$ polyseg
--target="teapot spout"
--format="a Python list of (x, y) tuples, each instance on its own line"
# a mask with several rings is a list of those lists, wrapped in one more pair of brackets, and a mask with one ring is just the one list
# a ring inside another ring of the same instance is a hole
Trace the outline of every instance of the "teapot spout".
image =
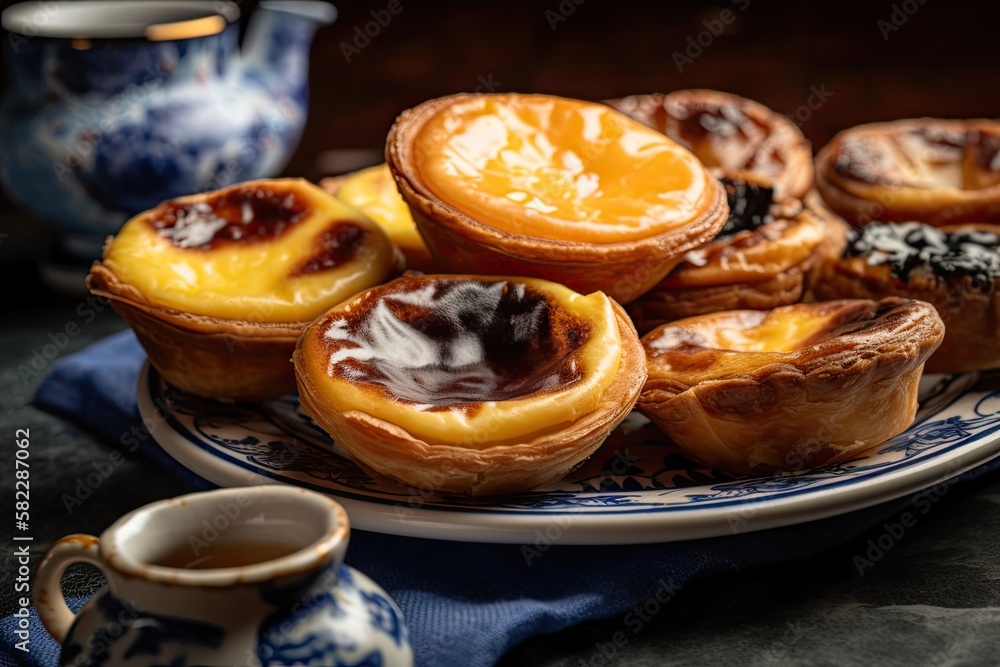
[(309, 51), (315, 31), (322, 26), (332, 23), (338, 14), (334, 6), (321, 0), (265, 0), (260, 2), (254, 14), (245, 38), (243, 51), (244, 77), (261, 86), (275, 98), (290, 98), (300, 104), (306, 103)]

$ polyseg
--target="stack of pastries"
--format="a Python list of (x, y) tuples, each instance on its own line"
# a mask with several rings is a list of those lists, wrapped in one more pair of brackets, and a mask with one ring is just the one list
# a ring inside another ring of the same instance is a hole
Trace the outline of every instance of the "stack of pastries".
[(165, 203), (127, 223), (92, 270), (88, 283), (131, 323), (154, 365), (167, 381), (187, 391), (218, 400), (266, 400), (297, 387), (302, 406), (362, 467), (404, 484), (445, 493), (492, 496), (518, 492), (556, 482), (587, 459), (634, 408), (650, 418), (693, 462), (742, 474), (789, 472), (854, 458), (909, 426), (917, 409), (917, 386), (923, 371), (954, 372), (1000, 367), (995, 286), (1000, 270), (1000, 193), (1000, 124), (990, 121), (911, 120), (852, 128), (838, 135), (814, 160), (809, 144), (790, 120), (751, 100), (718, 91), (690, 90), (594, 103), (545, 95), (463, 94), (431, 100), (401, 114), (387, 136), (385, 164), (311, 185), (301, 180), (257, 181)]

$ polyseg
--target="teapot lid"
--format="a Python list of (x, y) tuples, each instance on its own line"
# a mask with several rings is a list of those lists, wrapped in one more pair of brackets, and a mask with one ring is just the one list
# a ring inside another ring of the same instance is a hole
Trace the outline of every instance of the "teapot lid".
[(193, 38), (219, 33), (229, 24), (239, 19), (240, 11), (235, 2), (196, 0), (147, 0), (143, 2), (127, 3), (110, 0), (78, 0), (70, 3), (36, 2), (23, 2), (15, 4), (3, 11), (0, 24), (7, 31), (28, 37), (113, 39), (118, 38), (139, 38), (157, 41)]

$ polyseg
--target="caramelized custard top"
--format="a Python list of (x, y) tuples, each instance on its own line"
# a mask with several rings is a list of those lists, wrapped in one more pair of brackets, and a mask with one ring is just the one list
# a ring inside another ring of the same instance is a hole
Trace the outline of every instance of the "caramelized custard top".
[(660, 134), (603, 105), (548, 95), (466, 95), (438, 111), (419, 130), (414, 158), (422, 181), (435, 196), (484, 224), (514, 234), (553, 240), (601, 243), (630, 242), (672, 232), (701, 218), (714, 202), (712, 185), (704, 168), (690, 152)]
[(687, 386), (732, 375), (764, 372), (767, 368), (789, 363), (809, 367), (829, 355), (850, 350), (861, 358), (891, 344), (908, 350), (909, 340), (916, 340), (913, 351), (922, 346), (939, 344), (944, 328), (933, 307), (922, 302), (887, 297), (881, 301), (847, 300), (785, 306), (769, 311), (729, 311), (679, 320), (654, 330), (642, 339), (649, 363), (650, 377), (666, 377)]
[(440, 278), (403, 278), (367, 293), (344, 312), (332, 311), (320, 326), (324, 356), (329, 355), (327, 374), (366, 385), (392, 399), (414, 404), (427, 411), (483, 402), (502, 401), (567, 388), (582, 379), (584, 371), (576, 353), (589, 338), (589, 324), (536, 290), (521, 284)]
[(169, 239), (177, 247), (196, 250), (210, 250), (221, 244), (235, 242), (245, 243), (271, 240), (281, 235), (290, 227), (301, 220), (309, 212), (308, 204), (287, 186), (276, 183), (263, 184), (252, 182), (217, 192), (198, 202), (180, 202), (173, 200), (162, 203), (148, 214), (147, 220), (160, 236)]
[(839, 176), (869, 184), (927, 189), (948, 188), (963, 190), (976, 190), (1000, 183), (1000, 124), (987, 124), (982, 122), (946, 121), (927, 119), (864, 126), (843, 132), (832, 168)]
[(328, 309), (360, 291), (385, 280), (393, 269), (394, 251), (388, 237), (370, 219), (302, 179), (283, 179), (243, 183), (220, 191), (176, 199), (137, 216), (125, 224), (105, 251), (103, 265), (151, 304), (187, 313), (251, 323), (309, 323)]
[(351, 221), (337, 221), (329, 225), (326, 230), (319, 234), (314, 240), (315, 249), (312, 255), (302, 262), (289, 273), (290, 278), (330, 270), (343, 266), (357, 257), (367, 240), (370, 232)]
[(725, 189), (730, 213), (724, 225), (717, 235), (715, 239), (724, 239), (743, 231), (753, 231), (774, 219), (769, 213), (773, 198), (774, 188), (737, 178), (724, 177), (720, 179)]

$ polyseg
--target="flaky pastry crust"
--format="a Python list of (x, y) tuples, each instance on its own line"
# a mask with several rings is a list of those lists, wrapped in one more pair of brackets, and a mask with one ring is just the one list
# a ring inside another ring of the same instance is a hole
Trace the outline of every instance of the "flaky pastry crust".
[(719, 311), (745, 309), (766, 310), (799, 302), (804, 298), (815, 270), (824, 257), (824, 241), (830, 237), (825, 222), (798, 202), (792, 207), (787, 199), (783, 206), (798, 212), (782, 214), (757, 228), (718, 238), (687, 254), (682, 262), (659, 284), (626, 308), (641, 334), (663, 324), (680, 319)]
[(526, 439), (496, 445), (493, 441), (506, 441), (502, 419), (492, 423), (467, 442), (432, 443), (411, 433), (400, 425), (360, 410), (339, 411), (325, 393), (318, 379), (327, 372), (326, 362), (310, 363), (311, 353), (306, 352), (309, 337), (322, 335), (315, 325), (306, 330), (298, 344), (293, 357), (301, 402), (304, 408), (334, 440), (368, 470), (406, 485), (442, 493), (481, 496), (506, 495), (539, 487), (559, 480), (589, 457), (633, 408), (646, 377), (645, 357), (636, 332), (623, 310), (611, 301), (621, 343), (621, 355), (618, 371), (591, 411)]
[[(749, 474), (799, 470), (847, 460), (901, 432), (911, 423), (917, 408), (917, 389), (924, 363), (941, 342), (945, 328), (933, 307), (923, 302), (891, 298), (881, 301), (851, 300), (787, 306), (767, 313), (756, 311), (732, 311), (691, 318), (660, 327), (641, 339), (647, 353), (649, 377), (636, 406), (671, 438), (689, 458), (711, 468)], [(740, 351), (713, 347), (713, 338), (720, 329), (746, 331), (763, 324), (772, 316), (821, 322), (821, 329), (798, 342), (793, 351)]]
[(650, 289), (678, 263), (686, 252), (710, 240), (724, 223), (728, 212), (724, 190), (715, 186), (712, 200), (705, 214), (685, 226), (660, 235), (628, 242), (597, 243), (554, 240), (511, 233), (483, 223), (437, 197), (421, 180), (415, 159), (420, 147), (415, 139), (424, 125), (441, 110), (473, 96), (461, 94), (431, 100), (401, 113), (387, 136), (386, 158), (399, 188), (430, 251), (439, 266), (453, 273), (532, 276), (563, 284), (580, 293), (602, 291), (619, 303), (628, 303)]
[(816, 156), (816, 187), (829, 206), (851, 224), (860, 226), (872, 221), (898, 222), (917, 221), (936, 226), (964, 223), (1000, 223), (1000, 122), (993, 120), (948, 120), (922, 118), (862, 125), (840, 132)]
[(713, 90), (692, 89), (663, 94), (636, 95), (604, 102), (622, 113), (660, 132), (689, 149), (718, 176), (723, 172), (746, 171), (768, 180), (774, 186), (779, 197), (803, 198), (813, 184), (812, 148), (799, 129), (786, 117), (757, 102), (737, 95)]
[(99, 262), (92, 268), (87, 280), (90, 291), (109, 300), (112, 307), (132, 328), (154, 367), (171, 385), (193, 394), (223, 400), (260, 401), (295, 391), (295, 380), (289, 360), (306, 323), (274, 323), (231, 320), (183, 312), (150, 303), (138, 290), (122, 281)]

